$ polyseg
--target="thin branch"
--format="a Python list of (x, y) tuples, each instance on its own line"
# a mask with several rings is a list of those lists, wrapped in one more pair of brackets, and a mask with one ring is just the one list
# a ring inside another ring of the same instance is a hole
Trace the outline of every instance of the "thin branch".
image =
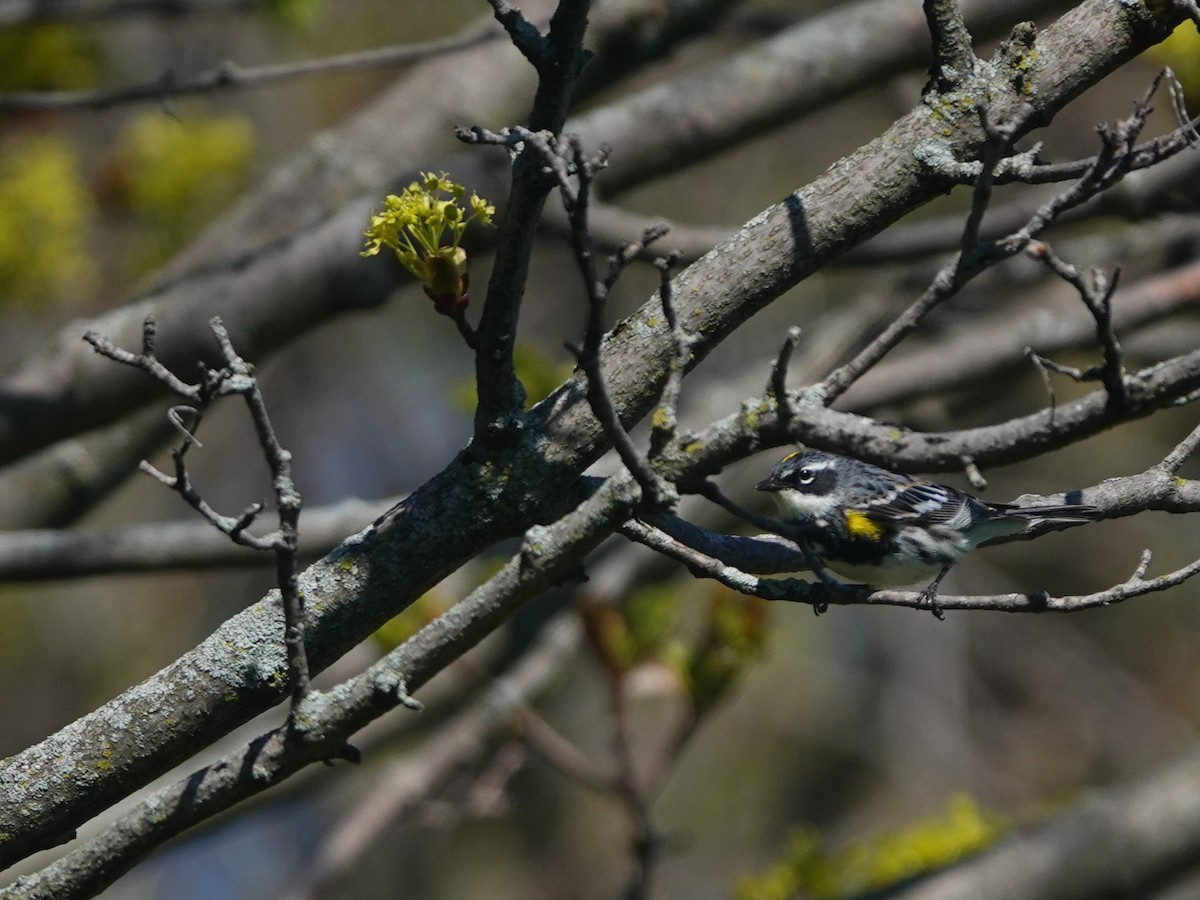
[[(161, 383), (196, 406), (171, 409), (170, 414), (182, 434), (182, 441), (172, 454), (176, 474), (168, 475), (143, 462), (143, 469), (177, 493), (215, 527), (241, 545), (274, 553), (285, 626), (284, 635), (292, 703), (289, 723), (295, 724), (301, 703), (309, 692), (309, 671), (304, 641), (304, 609), (298, 581), (298, 525), (302, 501), (291, 476), (291, 454), (281, 446), (270, 422), (253, 367), (238, 355), (220, 318), (214, 317), (209, 323), (226, 364), (221, 370), (201, 367), (201, 381), (191, 386), (174, 375), (155, 355), (157, 328), (154, 316), (145, 317), (141, 354), (125, 351), (91, 330), (83, 338), (101, 354), (117, 362), (144, 370)], [(231, 394), (240, 394), (246, 403), (272, 478), (279, 520), (278, 530), (260, 537), (246, 531), (265, 507), (260, 503), (253, 504), (236, 517), (223, 516), (216, 512), (191, 484), (185, 460), (188, 450), (197, 444), (195, 433), (205, 410), (215, 400)], [(179, 410), (189, 412), (192, 421), (184, 423)]]
[(633, 865), (623, 893), (625, 900), (641, 900), (648, 896), (651, 876), (661, 845), (661, 836), (652, 816), (652, 799), (637, 771), (632, 746), (632, 738), (627, 710), (627, 685), (623, 672), (609, 670), (606, 666), (607, 681), (612, 709), (613, 727), (612, 745), (615, 764), (615, 774), (612, 780), (612, 793), (622, 801), (631, 819), (633, 830), (630, 840), (633, 858)]
[[(1166, 68), (1163, 73), (1166, 80), (1173, 112), (1181, 135), (1193, 148), (1200, 145), (1200, 132), (1197, 128), (1197, 120), (1189, 119), (1184, 88), (1172, 69)], [(1191, 6), (1191, 10), (1197, 10), (1196, 0), (1183, 0)], [(1200, 18), (1196, 19), (1197, 28), (1200, 29)]]
[[(904, 607), (928, 611), (928, 601), (924, 592), (885, 590), (874, 591), (864, 586), (840, 585), (837, 591), (822, 583), (790, 578), (764, 578), (743, 572), (699, 552), (642, 523), (631, 522), (622, 525), (621, 530), (626, 536), (687, 565), (690, 569), (740, 593), (772, 601), (798, 602), (812, 605), (814, 610), (831, 605), (875, 605)], [(1164, 575), (1145, 579), (1151, 556), (1147, 549), (1129, 579), (1105, 590), (1085, 595), (1055, 597), (1042, 592), (973, 596), (937, 596), (940, 609), (984, 610), (1008, 612), (1073, 612), (1122, 602), (1177, 586), (1200, 574), (1200, 559)]]
[(1160, 469), (1171, 476), (1175, 476), (1184, 463), (1195, 454), (1200, 446), (1200, 426), (1198, 426), (1165, 457), (1159, 465)]
[(752, 453), (793, 442), (851, 455), (866, 461), (914, 472), (960, 471), (964, 455), (984, 466), (1002, 465), (1034, 457), (1154, 411), (1200, 400), (1200, 350), (1128, 374), (1126, 381), (1128, 406), (1121, 411), (1110, 409), (1106, 391), (1098, 391), (1056, 408), (1051, 416), (1044, 410), (991, 425), (957, 431), (923, 433), (820, 406), (804, 406), (804, 415), (784, 428), (776, 412), (762, 399), (750, 398), (742, 404), (743, 410), (716, 422), (676, 443), (663, 474), (676, 479), (682, 490), (697, 491), (703, 478)]
[(932, 42), (932, 60), (930, 66), (930, 80), (925, 92), (942, 93), (961, 87), (974, 72), (977, 61), (972, 50), (971, 36), (967, 30), (957, 0), (924, 0), (923, 7)]
[[(0, 582), (74, 578), (117, 573), (163, 571), (189, 569), (263, 566), (265, 559), (254, 544), (244, 540), (231, 543), (226, 532), (214, 530), (209, 523), (189, 520), (156, 523), (116, 528), (80, 530), (32, 530), (0, 532)], [(331, 506), (306, 510), (298, 555), (308, 560), (324, 554), (401, 501), (401, 497), (374, 501), (346, 500)]]
[[(1144, 127), (1150, 112), (1149, 100), (1161, 81), (1161, 76), (1155, 78), (1143, 98), (1135, 104), (1131, 115), (1114, 126), (1098, 126), (1103, 146), (1089, 170), (1080, 180), (1039, 208), (1024, 226), (1001, 240), (981, 246), (977, 244), (960, 250), (953, 261), (939, 271), (923, 295), (851, 361), (833, 372), (810, 392), (810, 398), (828, 405), (868, 371), (920, 324), (927, 314), (957, 292), (970, 280), (988, 268), (1019, 253), (1043, 230), (1066, 211), (1083, 203), (1120, 181), (1129, 170), (1130, 156), (1135, 139)], [(1035, 110), (1026, 105), (1015, 120), (992, 132), (994, 142), (1012, 142)], [(988, 191), (976, 190), (963, 241), (978, 230), (972, 227), (981, 216), (989, 195)], [(979, 178), (981, 182), (990, 179), (998, 159), (994, 150), (983, 159)]]
[(580, 647), (582, 631), (576, 616), (562, 613), (542, 630), (535, 644), (511, 669), (495, 677), (468, 706), (445, 723), (416, 750), (371, 776), (375, 784), (367, 797), (327, 827), (322, 842), (302, 873), (303, 884), (288, 895), (286, 900), (309, 900), (330, 895), (390, 822), (401, 821), (438, 793), (443, 792), (453, 777), (486, 754), (513, 717), (523, 722), (530, 702), (549, 687)]
[(160, 103), (169, 98), (234, 90), (259, 88), (298, 79), (408, 65), (436, 56), (449, 54), (497, 39), (501, 34), (491, 22), (481, 27), (473, 27), (458, 35), (417, 44), (387, 47), (298, 62), (259, 66), (242, 66), (229, 60), (214, 68), (185, 78), (169, 70), (155, 80), (140, 84), (105, 89), (57, 92), (20, 92), (0, 93), (0, 112), (103, 110), (119, 105), (150, 102)]
[(504, 28), (513, 44), (535, 68), (540, 70), (544, 65), (549, 52), (548, 41), (540, 32), (537, 26), (525, 18), (520, 9), (505, 0), (488, 0), (496, 19)]
[[(622, 423), (608, 388), (601, 364), (601, 342), (606, 330), (606, 300), (620, 276), (647, 246), (665, 234), (665, 226), (650, 227), (639, 240), (624, 247), (610, 259), (605, 276), (598, 277), (588, 222), (588, 215), (593, 179), (606, 163), (608, 151), (605, 147), (593, 158), (585, 157), (578, 138), (571, 136), (562, 141), (523, 129), (511, 129), (506, 133), (491, 135), (476, 129), (474, 136), (479, 141), (509, 141), (515, 136), (525, 142), (529, 153), (540, 154), (546, 171), (554, 177), (570, 223), (571, 241), (588, 300), (585, 334), (582, 346), (566, 343), (587, 378), (588, 401), (608, 440), (641, 487), (647, 502), (657, 506), (670, 505), (676, 500), (673, 492), (655, 473), (649, 460), (637, 450)], [(665, 316), (674, 323), (674, 310)], [(668, 287), (663, 303), (670, 303)]]
[[(935, 345), (884, 362), (842, 398), (841, 408), (862, 412), (980, 383), (1021, 367), (1034, 346), (1042, 355), (1091, 345), (1096, 337), (1094, 317), (1076, 315), (1073, 309), (1061, 315), (1048, 316), (1039, 305), (1018, 315), (1012, 311), (946, 328)], [(1200, 261), (1127, 285), (1113, 311), (1113, 330), (1127, 333), (1160, 321), (1200, 304)]]
[(653, 460), (661, 456), (668, 444), (675, 439), (678, 425), (678, 403), (690, 354), (688, 337), (679, 320), (673, 299), (672, 272), (681, 257), (677, 251), (654, 261), (659, 273), (659, 295), (665, 319), (670, 332), (674, 351), (670, 358), (668, 376), (661, 393), (657, 410), (651, 417), (651, 428), (649, 458)]
[(142, 333), (142, 352), (138, 354), (120, 348), (94, 330), (84, 332), (83, 339), (93, 347), (97, 353), (119, 363), (144, 370), (153, 378), (163, 384), (167, 389), (193, 403), (204, 403), (200, 385), (190, 385), (175, 376), (155, 355), (155, 345), (157, 337), (157, 322), (154, 314), (149, 314), (144, 318)]
[(1119, 409), (1125, 402), (1124, 367), (1121, 348), (1115, 333), (1112, 320), (1112, 297), (1118, 285), (1120, 270), (1115, 270), (1111, 276), (1099, 269), (1093, 268), (1085, 275), (1074, 266), (1065, 262), (1045, 242), (1033, 241), (1027, 249), (1028, 255), (1044, 264), (1059, 277), (1073, 286), (1094, 319), (1097, 339), (1103, 351), (1103, 365), (1073, 375), (1079, 381), (1100, 380), (1108, 392), (1110, 403)]
[(576, 783), (605, 794), (613, 794), (617, 788), (614, 775), (601, 767), (533, 710), (527, 707), (514, 709), (514, 718), (519, 730), (521, 741), (542, 760), (565, 777)]
[(982, 129), (987, 137), (979, 158), (980, 172), (974, 180), (971, 203), (960, 240), (956, 269), (972, 255), (985, 252), (986, 248), (980, 246), (980, 231), (983, 218), (990, 205), (996, 172), (1011, 150), (1017, 133), (1023, 128), (1025, 120), (1032, 111), (1028, 106), (1022, 108), (1018, 117), (1000, 124), (991, 123), (987, 106), (980, 106), (978, 112)]
[(992, 126), (984, 109), (980, 107), (980, 116), (987, 136), (972, 196), (972, 204), (963, 228), (959, 251), (951, 262), (939, 270), (922, 296), (910, 306), (849, 362), (831, 372), (812, 392), (812, 397), (828, 406), (876, 364), (918, 326), (929, 312), (954, 295), (970, 280), (1005, 257), (995, 254), (990, 245), (982, 246), (978, 238), (980, 224), (991, 197), (991, 184), (997, 167), (1034, 111), (1025, 104), (1011, 122)]
[(788, 392), (786, 385), (788, 371), (793, 354), (802, 332), (798, 326), (791, 326), (788, 330), (787, 334), (774, 363), (770, 375), (767, 394), (768, 398), (775, 401), (781, 419), (785, 424), (800, 413), (793, 395)]

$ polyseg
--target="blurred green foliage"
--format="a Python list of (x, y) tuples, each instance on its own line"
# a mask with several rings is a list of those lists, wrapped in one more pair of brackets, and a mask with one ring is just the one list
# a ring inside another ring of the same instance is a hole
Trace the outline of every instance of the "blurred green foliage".
[[(573, 362), (557, 362), (547, 353), (535, 344), (519, 341), (514, 348), (514, 363), (517, 375), (526, 391), (526, 409), (541, 401), (570, 376), (574, 368)], [(477, 391), (473, 373), (454, 388), (452, 399), (454, 406), (468, 413), (473, 413), (477, 403)]]
[(1168, 38), (1148, 51), (1148, 55), (1172, 69), (1183, 87), (1186, 103), (1194, 116), (1200, 108), (1200, 32), (1195, 24), (1189, 21), (1183, 21)]
[(87, 229), (94, 214), (93, 199), (81, 173), (76, 155), (69, 142), (59, 136), (25, 133), (8, 134), (0, 148), (0, 306), (31, 305), (63, 300), (89, 288), (97, 273), (86, 246)]
[(387, 653), (399, 646), (453, 605), (453, 599), (443, 592), (435, 588), (419, 597), (403, 611), (391, 619), (373, 633), (370, 639), (382, 653)]
[(710, 597), (696, 628), (681, 622), (683, 612), (695, 609), (677, 586), (661, 584), (633, 591), (620, 605), (599, 603), (580, 606), (592, 647), (611, 676), (622, 677), (638, 665), (649, 662), (663, 663), (676, 674), (688, 697), (694, 720), (698, 720), (718, 703), (748, 667), (761, 656), (767, 633), (766, 601), (741, 595), (719, 586), (709, 586)]
[(98, 67), (96, 48), (87, 31), (78, 25), (52, 23), (0, 29), (0, 91), (39, 91), (72, 90), (90, 87), (96, 83)]
[(960, 794), (951, 798), (944, 813), (919, 822), (902, 831), (859, 842), (837, 851), (826, 851), (818, 834), (809, 829), (800, 829), (793, 833), (786, 856), (763, 875), (742, 876), (734, 891), (735, 900), (788, 900), (792, 898), (812, 898), (816, 900), (844, 900), (889, 887), (943, 867), (992, 844), (1007, 832), (1009, 825), (1002, 817), (981, 809), (972, 797)]
[(713, 587), (702, 632), (698, 639), (689, 646), (679, 661), (696, 717), (700, 717), (718, 703), (748, 667), (761, 657), (767, 634), (767, 600), (746, 596), (722, 587)]
[(105, 196), (121, 205), (144, 226), (137, 262), (144, 268), (158, 264), (196, 234), (201, 228), (234, 200), (246, 184), (256, 143), (251, 120), (239, 115), (213, 116), (191, 115), (179, 120), (156, 111), (145, 113), (132, 120), (119, 137), (108, 168)]
[(306, 30), (312, 27), (323, 5), (322, 0), (269, 0), (268, 8), (273, 17), (282, 24), (289, 27)]

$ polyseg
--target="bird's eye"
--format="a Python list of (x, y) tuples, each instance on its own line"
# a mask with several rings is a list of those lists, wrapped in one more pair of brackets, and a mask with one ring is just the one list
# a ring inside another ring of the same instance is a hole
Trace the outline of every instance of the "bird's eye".
[(805, 467), (798, 470), (798, 479), (801, 484), (810, 484), (816, 479), (816, 472), (813, 468)]

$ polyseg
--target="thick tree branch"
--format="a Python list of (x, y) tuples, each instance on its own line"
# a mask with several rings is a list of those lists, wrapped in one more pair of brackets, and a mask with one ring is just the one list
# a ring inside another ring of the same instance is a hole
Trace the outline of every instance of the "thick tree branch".
[[(460, 647), (453, 655), (477, 643), (527, 599), (572, 576), (584, 559), (628, 514), (637, 493), (632, 479), (618, 477), (553, 525), (529, 530), (523, 548), (489, 581), (362, 674), (341, 684), (329, 694), (313, 693), (305, 701), (296, 740), (286, 728), (273, 729), (220, 760), (149, 796), (105, 831), (35, 875), (23, 878), (1, 893), (0, 897), (27, 900), (90, 896), (110, 884), (154, 848), (185, 829), (283, 781), (306, 766), (338, 755), (353, 732), (399, 705), (412, 705), (411, 695), (447, 663), (447, 638)], [(110, 745), (109, 759), (116, 757)]]
[[(516, 153), (512, 163), (512, 180), (487, 294), (477, 330), (476, 371), (477, 403), (474, 432), (476, 445), (485, 453), (513, 445), (521, 426), (525, 395), (515, 370), (513, 355), (530, 259), (544, 203), (552, 184), (541, 171), (544, 162), (540, 153), (528, 150)], [(491, 0), (518, 47), (536, 67), (539, 76), (528, 130), (558, 136), (566, 119), (571, 92), (588, 55), (581, 47), (590, 4), (587, 0), (560, 0), (545, 38), (531, 34), (528, 24), (502, 0)]]
[[(159, 354), (171, 365), (191, 365), (208, 343), (202, 322), (213, 313), (221, 315), (244, 354), (261, 361), (299, 334), (339, 314), (379, 305), (393, 287), (394, 274), (357, 258), (362, 228), (383, 184), (405, 185), (414, 175), (413, 160), (430, 160), (445, 139), (444, 115), (412, 117), (445, 83), (454, 82), (459, 121), (489, 116), (515, 121), (528, 65), (499, 41), (426, 62), (334, 133), (317, 137), (305, 152), (264, 182), (264, 186), (171, 263), (153, 292), (90, 324), (123, 345), (133, 343), (145, 314), (155, 311), (165, 334)], [(688, 74), (664, 90), (656, 88), (585, 115), (568, 126), (590, 146), (608, 140), (622, 152), (606, 177), (610, 191), (618, 191), (707, 153), (713, 153), (840, 99), (849, 92), (926, 60), (926, 25), (909, 0), (868, 0), (803, 23), (762, 48)], [(0, 381), (0, 464), (56, 441), (106, 423), (150, 400), (147, 382), (96, 363), (79, 348), (74, 326), (40, 354)], [(1047, 11), (1045, 0), (973, 0), (965, 5), (969, 23), (980, 37), (1009, 26), (1013, 18)], [(446, 165), (457, 173), (477, 169), (469, 183), (487, 197), (502, 197), (507, 187), (506, 167), (480, 167), (475, 154)], [(711, 16), (709, 4), (673, 3), (665, 10), (651, 1), (649, 17), (601, 18), (610, 27), (638, 30), (659, 14)], [(527, 15), (549, 14), (550, 0), (529, 0), (521, 5)], [(861, 59), (861, 47), (873, 41), (881, 52)], [(720, 109), (714, 107), (713, 85), (723, 86)], [(398, 136), (391, 123), (402, 120), (407, 125)], [(719, 133), (696, 132), (719, 124)], [(621, 30), (610, 41), (622, 46)]]
[(1192, 754), (1159, 771), (1147, 773), (1129, 784), (1088, 793), (1075, 805), (1041, 825), (1024, 828), (991, 849), (924, 878), (892, 895), (899, 900), (1004, 900), (1015, 897), (1035, 897), (1044, 900), (1092, 900), (1122, 896), (1153, 896), (1157, 889), (1195, 869), (1195, 836), (1200, 829), (1200, 797), (1193, 788), (1200, 775), (1200, 758)]
[(289, 893), (286, 900), (317, 900), (328, 895), (349, 874), (369, 846), (389, 824), (417, 811), (423, 803), (438, 795), (465, 768), (478, 762), (494, 745), (498, 736), (525, 707), (553, 684), (565, 665), (578, 653), (583, 632), (577, 617), (569, 613), (560, 615), (543, 630), (536, 643), (511, 670), (498, 676), (462, 711), (456, 714), (416, 751), (384, 768), (371, 792), (358, 807), (328, 828), (315, 856), (302, 874), (303, 884)]
[(759, 451), (791, 442), (848, 454), (876, 464), (914, 472), (961, 471), (964, 457), (986, 467), (1016, 462), (1061, 447), (1126, 422), (1134, 421), (1159, 410), (1195, 401), (1200, 390), (1200, 350), (1127, 376), (1127, 405), (1122, 411), (1110, 408), (1107, 391), (1099, 390), (1073, 402), (992, 425), (956, 431), (923, 433), (811, 404), (803, 405), (804, 393), (800, 392), (802, 416), (784, 425), (773, 405), (767, 400), (747, 400), (739, 411), (688, 437), (686, 445), (676, 447), (670, 458), (683, 490), (695, 490), (700, 479), (719, 472), (725, 465)]

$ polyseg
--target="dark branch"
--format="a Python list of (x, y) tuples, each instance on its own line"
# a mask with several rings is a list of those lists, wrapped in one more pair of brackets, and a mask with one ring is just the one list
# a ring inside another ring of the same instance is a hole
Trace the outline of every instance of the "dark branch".
[(930, 80), (924, 92), (938, 94), (959, 88), (973, 75), (977, 61), (971, 47), (971, 37), (966, 27), (957, 0), (924, 0), (923, 7), (932, 42), (932, 59), (930, 67)]
[(210, 70), (186, 77), (168, 71), (154, 81), (121, 87), (85, 91), (0, 93), (0, 112), (101, 110), (124, 104), (151, 102), (159, 103), (168, 98), (233, 90), (258, 88), (298, 79), (401, 66), (472, 47), (499, 37), (494, 25), (488, 22), (488, 27), (470, 29), (457, 36), (418, 44), (382, 48), (305, 61), (257, 67), (243, 67), (229, 60)]
[[(168, 411), (182, 435), (182, 441), (172, 454), (176, 474), (169, 476), (143, 461), (143, 469), (176, 492), (214, 526), (237, 543), (255, 549), (274, 552), (285, 626), (284, 639), (287, 655), (292, 704), (289, 722), (295, 726), (299, 708), (309, 689), (309, 671), (304, 641), (304, 609), (298, 581), (298, 524), (302, 501), (291, 476), (291, 454), (281, 446), (270, 422), (253, 367), (238, 355), (221, 320), (214, 317), (209, 323), (226, 364), (222, 369), (201, 368), (201, 381), (194, 386), (182, 382), (157, 359), (154, 352), (157, 331), (154, 316), (145, 317), (142, 353), (136, 354), (121, 349), (92, 331), (84, 337), (98, 352), (118, 362), (144, 370), (168, 388), (196, 405)], [(191, 447), (199, 445), (194, 435), (208, 406), (218, 398), (237, 393), (245, 400), (272, 478), (280, 527), (266, 536), (256, 536), (247, 531), (264, 507), (261, 503), (253, 504), (235, 518), (218, 514), (192, 486), (184, 458)], [(184, 423), (179, 409), (191, 413), (191, 423)]]

